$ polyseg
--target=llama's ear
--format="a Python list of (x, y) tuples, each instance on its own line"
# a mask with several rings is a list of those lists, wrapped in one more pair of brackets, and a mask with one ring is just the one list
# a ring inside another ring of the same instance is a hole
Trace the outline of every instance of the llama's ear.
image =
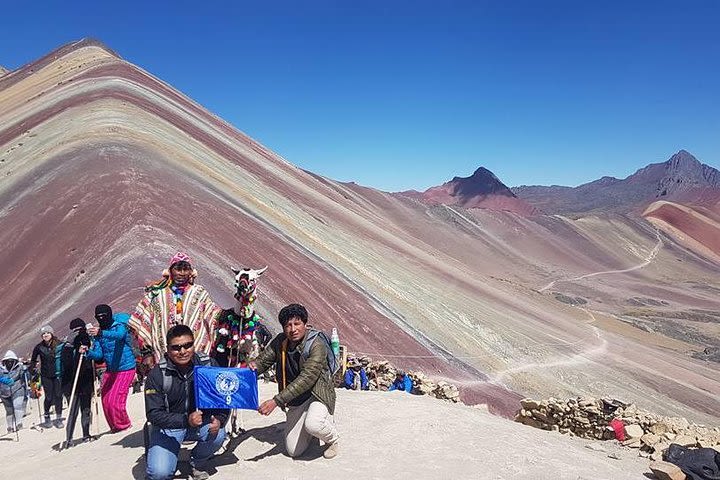
[(267, 269), (268, 268), (267, 266), (263, 268), (256, 271), (257, 276), (259, 276), (263, 274)]
[(240, 270), (236, 269), (235, 267), (231, 267), (231, 269), (234, 273), (236, 275), (240, 273)]

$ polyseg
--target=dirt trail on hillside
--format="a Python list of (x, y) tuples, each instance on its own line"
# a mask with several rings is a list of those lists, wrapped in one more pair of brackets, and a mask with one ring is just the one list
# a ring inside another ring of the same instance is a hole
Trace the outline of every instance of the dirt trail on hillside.
[(643, 261), (642, 263), (625, 269), (594, 272), (576, 277), (565, 279), (555, 280), (544, 286), (538, 291), (543, 292), (551, 288), (556, 284), (562, 282), (570, 282), (584, 279), (602, 275), (617, 274), (626, 273), (644, 268), (654, 260), (658, 253), (663, 243), (658, 230), (656, 229), (657, 242), (653, 249)]

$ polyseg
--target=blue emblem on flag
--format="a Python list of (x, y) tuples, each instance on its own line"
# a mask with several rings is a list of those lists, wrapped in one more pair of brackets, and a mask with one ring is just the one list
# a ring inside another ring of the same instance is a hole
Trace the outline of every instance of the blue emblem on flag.
[(226, 409), (233, 408), (257, 410), (259, 406), (257, 378), (255, 372), (246, 368), (232, 368), (205, 366), (194, 366), (194, 384), (196, 407), (200, 409), (207, 408), (221, 408)]

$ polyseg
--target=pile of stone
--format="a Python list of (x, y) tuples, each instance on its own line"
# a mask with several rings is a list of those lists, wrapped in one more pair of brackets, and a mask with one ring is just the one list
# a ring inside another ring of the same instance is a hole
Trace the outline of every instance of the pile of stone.
[[(387, 361), (373, 361), (369, 356), (357, 356), (350, 354), (348, 357), (348, 364), (361, 364), (366, 370), (369, 381), (369, 388), (372, 390), (387, 390), (394, 381), (399, 370)], [(413, 393), (430, 396), (441, 399), (453, 402), (459, 402), (460, 393), (456, 386), (444, 381), (435, 382), (428, 377), (423, 372), (417, 371), (405, 371), (413, 381)]]
[(690, 447), (712, 447), (720, 450), (720, 427), (708, 427), (691, 423), (685, 418), (661, 416), (638, 408), (633, 404), (629, 404), (613, 399), (596, 399), (583, 397), (564, 400), (551, 399), (541, 400), (525, 399), (521, 401), (521, 408), (514, 420), (526, 425), (590, 439), (606, 440), (615, 438), (615, 432), (609, 423), (615, 419), (621, 420), (624, 425), (625, 440), (621, 443), (628, 447), (640, 449), (640, 456), (651, 457), (652, 460), (661, 460), (663, 451), (672, 443)]

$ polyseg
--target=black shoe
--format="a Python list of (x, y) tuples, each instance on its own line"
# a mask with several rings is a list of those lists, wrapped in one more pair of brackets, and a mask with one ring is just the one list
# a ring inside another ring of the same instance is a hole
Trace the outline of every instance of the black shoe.
[(84, 436), (82, 439), (82, 443), (89, 443), (95, 440), (95, 437), (91, 436)]
[(207, 471), (203, 470), (196, 469), (195, 467), (192, 467), (191, 471), (191, 475), (193, 479), (194, 480), (208, 480), (209, 478), (209, 474)]
[(45, 418), (44, 422), (39, 425), (40, 427), (45, 428), (50, 428), (53, 426), (53, 422), (51, 421), (50, 417), (45, 417)]
[(64, 428), (64, 425), (62, 419), (56, 419), (53, 423), (54, 427), (60, 429)]

